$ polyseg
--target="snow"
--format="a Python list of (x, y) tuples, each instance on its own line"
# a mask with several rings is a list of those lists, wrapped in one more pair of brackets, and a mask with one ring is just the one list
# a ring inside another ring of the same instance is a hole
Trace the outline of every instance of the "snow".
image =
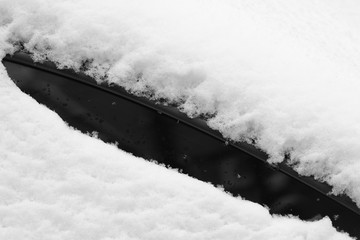
[(172, 170), (133, 156), (99, 140), (83, 134), (67, 126), (59, 116), (20, 91), (8, 77), (3, 66), (0, 66), (0, 176), (0, 239), (69, 239), (132, 239), (265, 239), (350, 239), (347, 234), (338, 232), (332, 227), (331, 222), (327, 217), (315, 222), (305, 222), (292, 217), (271, 216), (266, 208), (254, 203), (233, 197), (207, 183), (202, 182)]
[[(359, 32), (358, 28), (360, 4), (353, 0), (340, 1), (252, 0), (176, 0), (172, 1), (160, 0), (55, 1), (45, 0), (0, 0), (0, 56), (13, 52), (22, 47), (33, 53), (36, 60), (51, 59), (60, 67), (81, 68), (86, 67), (87, 73), (101, 81), (113, 82), (136, 94), (144, 94), (155, 99), (164, 98), (177, 105), (190, 116), (208, 115), (208, 125), (235, 141), (255, 141), (257, 146), (269, 154), (269, 162), (281, 162), (285, 153), (290, 153), (292, 166), (302, 175), (311, 175), (332, 185), (335, 194), (345, 192), (360, 206), (360, 151), (360, 113), (357, 109), (360, 103)], [(217, 189), (176, 172), (134, 157), (100, 141), (69, 128), (58, 116), (19, 91), (9, 80), (2, 65), (0, 71), (0, 172), (0, 236), (4, 239), (195, 239), (345, 239), (346, 235), (335, 232), (328, 217), (316, 222), (303, 222), (294, 218), (273, 216), (263, 207), (228, 195)]]

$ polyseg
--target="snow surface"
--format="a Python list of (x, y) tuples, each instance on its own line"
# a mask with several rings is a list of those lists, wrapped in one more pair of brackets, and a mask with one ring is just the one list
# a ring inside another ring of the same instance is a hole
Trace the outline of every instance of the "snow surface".
[[(191, 116), (202, 114), (209, 116), (208, 124), (233, 140), (256, 140), (256, 145), (268, 153), (272, 162), (282, 162), (284, 153), (290, 153), (295, 169), (302, 174), (315, 176), (332, 184), (335, 193), (345, 192), (360, 205), (360, 151), (360, 114), (356, 107), (360, 104), (359, 63), (359, 7), (355, 0), (338, 1), (252, 0), (176, 0), (172, 1), (158, 0), (101, 0), (54, 1), (48, 0), (0, 0), (0, 56), (13, 52), (22, 46), (40, 60), (47, 58), (58, 63), (59, 67), (86, 68), (88, 73), (98, 79), (116, 83), (137, 94), (145, 94), (154, 98), (164, 98), (174, 103)], [(1, 65), (0, 73), (0, 239), (347, 239), (346, 234), (337, 233), (328, 218), (315, 222), (303, 222), (294, 218), (271, 216), (264, 207), (233, 197), (211, 186), (157, 165), (132, 156), (69, 128), (59, 117), (19, 91), (10, 80)]]
[(311, 240), (334, 239), (350, 239), (347, 234), (338, 232), (332, 227), (331, 222), (327, 217), (315, 222), (305, 222), (292, 217), (271, 216), (266, 208), (254, 203), (233, 197), (210, 185), (143, 159), (137, 158), (97, 139), (93, 138), (67, 126), (59, 116), (20, 91), (8, 77), (2, 64), (0, 71), (0, 239), (14, 240), (89, 239), (119, 239), (123, 240), (150, 239), (181, 239), (185, 240), (196, 239), (285, 239), (306, 239)]
[(275, 163), (283, 161), (285, 154), (289, 154), (294, 168), (302, 175), (311, 175), (332, 185), (334, 194), (347, 193), (360, 207), (360, 110), (360, 82), (360, 47), (360, 5), (357, 0), (338, 1), (334, 0), (226, 0), (151, 0), (76, 0), (53, 1), (45, 0), (0, 0), (0, 26), (5, 52), (12, 52), (21, 45), (33, 53), (37, 60), (47, 58), (58, 63), (59, 67), (86, 68), (88, 73), (98, 79), (116, 83), (137, 94), (144, 94), (156, 99), (163, 98), (177, 104), (181, 110), (192, 116), (202, 115), (209, 116), (208, 123), (212, 128), (220, 130), (224, 136), (236, 141), (255, 141), (257, 146), (269, 154), (269, 161)]

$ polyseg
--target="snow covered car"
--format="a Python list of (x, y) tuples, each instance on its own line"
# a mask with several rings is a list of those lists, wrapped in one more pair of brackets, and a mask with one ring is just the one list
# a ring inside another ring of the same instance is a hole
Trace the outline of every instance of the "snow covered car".
[(360, 110), (360, 17), (360, 3), (356, 0), (339, 1), (253, 0), (105, 0), (0, 0), (0, 162), (0, 239), (48, 239), (195, 240), (281, 239), (348, 240), (360, 236)]
[(352, 201), (346, 196), (337, 196), (329, 194), (331, 187), (308, 177), (300, 176), (284, 163), (273, 165), (266, 162), (268, 156), (261, 151), (246, 143), (240, 142), (232, 142), (224, 138), (220, 133), (209, 128), (201, 118), (189, 118), (174, 107), (169, 106), (127, 93), (124, 89), (114, 85), (101, 84), (81, 73), (66, 69), (60, 70), (50, 62), (37, 63), (32, 60), (29, 54), (20, 51), (14, 55), (4, 58), (3, 63), (11, 77), (20, 89), (59, 114), (62, 118), (72, 126), (84, 132), (97, 137), (108, 143), (114, 143), (120, 148), (146, 159), (154, 159), (159, 163), (164, 164), (205, 182), (210, 182), (216, 186), (220, 186), (235, 196), (241, 196), (247, 199), (268, 206), (271, 213), (286, 215), (291, 214), (310, 221), (320, 219), (325, 216), (329, 216), (337, 228), (359, 238), (360, 230), (357, 224), (360, 220), (360, 211)]

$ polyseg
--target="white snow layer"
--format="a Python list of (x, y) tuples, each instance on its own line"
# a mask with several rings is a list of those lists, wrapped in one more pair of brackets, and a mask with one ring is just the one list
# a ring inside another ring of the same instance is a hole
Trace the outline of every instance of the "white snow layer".
[(8, 77), (2, 64), (0, 71), (0, 239), (15, 240), (39, 240), (64, 239), (68, 240), (95, 239), (148, 240), (174, 239), (172, 240), (211, 239), (227, 240), (234, 239), (295, 239), (320, 240), (351, 239), (347, 234), (337, 232), (331, 225), (331, 221), (327, 217), (315, 222), (305, 222), (292, 217), (271, 216), (267, 209), (257, 204), (233, 197), (212, 186), (177, 172), (133, 156), (99, 140), (88, 136), (68, 127), (56, 114), (21, 92)]
[(360, 50), (360, 5), (357, 0), (338, 1), (334, 0), (205, 0), (101, 0), (54, 1), (44, 0), (0, 0), (0, 23), (6, 52), (14, 51), (14, 46), (21, 44), (39, 60), (46, 57), (58, 63), (60, 67), (69, 67), (77, 69), (86, 61), (87, 74), (116, 83), (136, 93), (144, 93), (155, 98), (165, 98), (178, 104), (180, 108), (191, 116), (202, 114), (209, 116), (208, 123), (212, 128), (220, 130), (225, 136), (236, 141), (255, 141), (257, 146), (269, 154), (271, 163), (282, 162), (285, 153), (290, 154), (293, 166), (300, 174), (311, 175), (332, 185), (335, 193), (347, 193), (360, 207), (360, 113), (359, 108), (360, 104)]
[[(0, 55), (15, 51), (21, 45), (39, 60), (47, 58), (58, 63), (59, 67), (80, 68), (86, 61), (87, 73), (98, 79), (116, 83), (135, 93), (165, 99), (178, 104), (181, 109), (192, 116), (202, 114), (210, 116), (208, 124), (233, 140), (255, 140), (257, 146), (270, 154), (270, 162), (281, 162), (285, 153), (290, 153), (295, 169), (301, 174), (312, 175), (331, 184), (335, 193), (346, 192), (360, 207), (360, 113), (357, 108), (360, 102), (359, 65), (359, 4), (354, 0), (339, 1), (253, 0), (173, 0), (101, 0), (54, 1), (48, 0), (0, 0)], [(261, 206), (231, 197), (211, 186), (121, 152), (115, 148), (70, 129), (54, 114), (18, 91), (0, 67), (0, 239), (236, 239), (240, 238), (259, 239), (338, 239), (347, 237), (335, 232), (327, 218), (317, 222), (308, 223), (283, 217), (273, 217)]]

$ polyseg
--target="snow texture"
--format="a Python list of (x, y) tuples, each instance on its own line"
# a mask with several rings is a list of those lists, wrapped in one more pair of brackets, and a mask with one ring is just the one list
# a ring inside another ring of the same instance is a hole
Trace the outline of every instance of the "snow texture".
[(354, 0), (339, 1), (255, 0), (186, 0), (178, 1), (154, 0), (150, 1), (142, 0), (96, 1), (0, 0), (0, 22), (7, 53), (23, 47), (33, 53), (37, 60), (49, 59), (58, 63), (59, 67), (67, 67), (85, 70), (100, 81), (105, 80), (116, 83), (137, 94), (144, 94), (155, 99), (163, 98), (178, 105), (181, 110), (192, 116), (202, 115), (209, 116), (208, 123), (212, 128), (220, 130), (224, 136), (235, 141), (250, 141), (270, 155), (269, 161), (275, 163), (283, 161), (285, 153), (291, 157), (290, 163), (301, 175), (311, 175), (332, 185), (334, 193), (347, 193), (360, 207), (360, 123), (360, 93), (359, 40), (360, 4)]
[(0, 71), (0, 200), (0, 239), (15, 240), (65, 239), (69, 240), (90, 239), (119, 239), (123, 240), (150, 239), (158, 240), (165, 239), (222, 239), (306, 239), (310, 240), (332, 239), (350, 239), (347, 234), (337, 232), (331, 225), (331, 221), (327, 217), (315, 222), (305, 222), (292, 217), (271, 216), (266, 208), (254, 203), (233, 197), (210, 185), (143, 159), (137, 158), (97, 139), (70, 128), (61, 120), (59, 116), (20, 91), (8, 77), (2, 65)]
[[(360, 102), (359, 33), (358, 26), (360, 5), (354, 0), (339, 1), (255, 0), (176, 0), (172, 1), (160, 0), (76, 0), (53, 1), (49, 0), (0, 0), (0, 56), (23, 48), (33, 54), (36, 60), (50, 59), (62, 67), (84, 70), (99, 81), (107, 81), (118, 84), (136, 94), (143, 94), (156, 99), (163, 98), (178, 105), (181, 110), (192, 116), (206, 115), (210, 126), (235, 141), (256, 141), (256, 146), (269, 153), (269, 161), (275, 163), (282, 161), (285, 153), (290, 154), (293, 167), (302, 175), (311, 175), (332, 185), (335, 193), (347, 193), (360, 207), (360, 113), (357, 108)], [(111, 146), (69, 128), (56, 115), (23, 94), (13, 85), (1, 65), (0, 72), (0, 170), (0, 239), (276, 239), (344, 239), (347, 235), (338, 233), (332, 227), (329, 219), (308, 223), (292, 218), (272, 216), (261, 206), (232, 197), (208, 185), (122, 152)]]

